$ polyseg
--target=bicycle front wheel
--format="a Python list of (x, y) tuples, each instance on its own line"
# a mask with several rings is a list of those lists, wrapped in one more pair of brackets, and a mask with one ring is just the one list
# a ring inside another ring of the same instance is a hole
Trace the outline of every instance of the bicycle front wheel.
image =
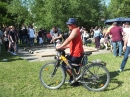
[(43, 66), (40, 71), (40, 80), (44, 87), (48, 88), (49, 89), (57, 89), (62, 86), (65, 81), (65, 80), (66, 76), (65, 78), (65, 73), (64, 69), (62, 65), (58, 66), (56, 70), (56, 66), (54, 65), (56, 65), (55, 61), (54, 63), (48, 63)]
[(84, 72), (83, 77), (82, 79), (84, 83), (83, 82), (83, 86), (89, 90), (94, 91), (101, 91), (105, 89), (108, 85), (110, 81), (110, 75), (108, 69), (103, 64), (97, 63), (93, 63), (88, 66), (86, 68)]

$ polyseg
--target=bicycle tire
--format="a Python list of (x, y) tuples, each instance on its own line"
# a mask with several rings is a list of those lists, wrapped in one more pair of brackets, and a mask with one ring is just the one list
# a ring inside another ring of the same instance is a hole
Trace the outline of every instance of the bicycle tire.
[(61, 87), (64, 83), (66, 78), (64, 69), (62, 65), (59, 65), (57, 70), (54, 76), (52, 76), (53, 71), (55, 67), (56, 62), (51, 62), (53, 63), (48, 63), (43, 66), (40, 71), (40, 80), (43, 86), (49, 89), (57, 89)]
[(101, 91), (105, 89), (106, 89), (109, 84), (110, 80), (110, 75), (108, 69), (103, 64), (99, 63), (93, 63), (89, 65), (88, 65), (84, 71), (83, 75), (82, 80), (84, 83), (82, 83), (85, 88), (91, 91), (97, 91), (95, 92)]

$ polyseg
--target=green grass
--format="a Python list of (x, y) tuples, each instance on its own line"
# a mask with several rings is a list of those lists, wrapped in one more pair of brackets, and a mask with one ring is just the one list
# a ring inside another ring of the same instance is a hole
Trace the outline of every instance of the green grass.
[[(2, 53), (0, 53), (0, 97), (129, 97), (130, 93), (129, 91), (130, 89), (130, 75), (129, 77), (130, 71), (130, 63), (129, 59), (126, 65), (125, 70), (121, 73), (120, 74), (116, 73), (116, 70), (119, 69), (120, 64), (122, 60), (122, 58), (118, 57), (113, 57), (112, 53), (108, 54), (104, 54), (96, 55), (89, 56), (89, 60), (91, 61), (95, 59), (100, 59), (106, 62), (107, 63), (107, 67), (110, 73), (111, 79), (109, 86), (105, 90), (101, 92), (97, 92), (89, 91), (82, 86), (83, 85), (76, 87), (70, 86), (69, 84), (65, 84), (60, 88), (57, 90), (49, 90), (45, 88), (42, 85), (39, 78), (39, 73), (40, 69), (45, 62), (29, 62), (18, 57), (19, 56), (14, 56), (9, 53), (5, 52), (3, 48), (2, 51)], [(8, 60), (8, 62), (4, 62), (1, 60), (5, 58), (9, 59)]]

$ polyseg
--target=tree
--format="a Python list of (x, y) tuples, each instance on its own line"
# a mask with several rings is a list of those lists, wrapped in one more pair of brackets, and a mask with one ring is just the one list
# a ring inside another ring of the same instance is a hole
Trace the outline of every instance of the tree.
[(7, 10), (5, 6), (7, 6), (7, 4), (3, 2), (0, 1), (0, 10), (1, 8), (0, 13), (0, 18), (1, 24), (0, 24), (2, 27), (2, 24), (7, 23), (11, 20), (7, 17), (6, 11), (7, 13)]
[(109, 16), (110, 18), (121, 17), (130, 17), (130, 9), (129, 11), (130, 7), (130, 1), (128, 0), (111, 0), (110, 5), (108, 7), (108, 12), (110, 13)]
[(9, 13), (14, 17), (13, 20), (17, 24), (23, 23), (30, 24), (30, 23), (33, 24), (38, 27), (50, 28), (54, 25), (59, 26), (62, 30), (66, 31), (67, 29), (66, 24), (65, 24), (68, 19), (69, 18), (73, 17), (77, 19), (78, 25), (79, 26), (83, 26), (88, 28), (91, 26), (95, 26), (101, 24), (101, 18), (104, 18), (106, 13), (104, 12), (105, 6), (102, 2), (104, 0), (12, 0), (9, 4), (7, 8)]
[[(29, 18), (30, 20), (30, 14), (28, 10), (26, 5), (24, 4), (27, 4), (22, 1), (24, 0), (13, 0), (13, 2), (12, 0), (8, 6), (7, 7), (9, 15), (10, 13), (12, 17), (14, 17), (12, 20), (14, 24), (12, 24), (19, 28), (19, 25), (22, 25), (26, 20), (27, 23), (30, 23)], [(28, 22), (27, 21), (28, 19)]]
[(35, 22), (36, 25), (39, 24), (37, 25), (41, 24), (40, 26), (44, 27), (51, 28), (52, 25), (56, 25), (60, 27), (61, 29), (65, 30), (66, 26), (65, 22), (69, 19), (67, 18), (73, 17), (77, 19), (79, 27), (80, 26), (87, 26), (98, 25), (99, 22), (96, 21), (100, 21), (102, 16), (101, 15), (101, 11), (102, 7), (101, 0), (69, 0), (51, 0), (34, 0), (33, 5), (31, 8), (31, 12), (33, 15)]

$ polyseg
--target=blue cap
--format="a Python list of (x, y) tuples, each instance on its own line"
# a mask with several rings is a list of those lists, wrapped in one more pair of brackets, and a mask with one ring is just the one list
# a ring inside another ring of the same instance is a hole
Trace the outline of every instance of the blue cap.
[(74, 18), (69, 18), (69, 19), (66, 23), (67, 25), (72, 24), (76, 24), (76, 19)]

